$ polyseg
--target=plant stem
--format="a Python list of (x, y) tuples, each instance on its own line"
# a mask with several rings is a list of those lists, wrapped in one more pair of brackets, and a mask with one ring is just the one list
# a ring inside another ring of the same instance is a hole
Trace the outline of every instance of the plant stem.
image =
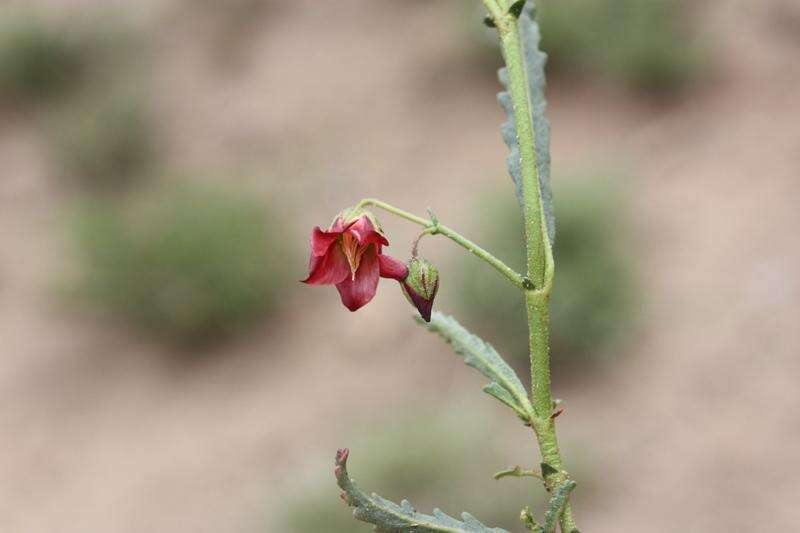
[(450, 239), (468, 251), (486, 262), (494, 268), (520, 289), (528, 288), (531, 284), (525, 277), (507, 265), (502, 261), (475, 243), (448, 227), (441, 224), (436, 219), (426, 219), (400, 209), (380, 200), (371, 198), (362, 200), (357, 204), (357, 208), (368, 206), (374, 206), (426, 228), (427, 233), (432, 235), (440, 234)]
[(498, 25), (504, 55), (509, 77), (509, 89), (520, 151), (523, 198), (523, 209), (527, 254), (527, 273), (536, 288), (543, 288), (545, 281), (546, 260), (543, 234), (541, 196), (538, 177), (534, 136), (528, 89), (528, 83), (520, 37), (516, 21), (509, 15), (505, 15), (505, 23)]
[(507, 477), (534, 477), (539, 479), (543, 479), (542, 475), (538, 472), (533, 470), (524, 470), (519, 466), (515, 466), (515, 467), (500, 471), (494, 474), (493, 477), (496, 481)]
[(413, 242), (412, 246), (411, 253), (412, 258), (418, 258), (418, 250), (419, 244), (422, 238), (428, 235), (436, 235), (436, 227), (427, 227), (417, 236)]
[[(554, 266), (550, 244), (546, 234), (542, 206), (530, 98), (525, 60), (517, 21), (513, 15), (505, 13), (501, 17), (493, 16), (498, 29), (509, 77), (509, 89), (520, 151), (523, 197), (523, 204), (527, 257), (527, 276), (533, 283), (533, 289), (525, 290), (525, 298), (528, 321), (531, 368), (531, 397), (536, 417), (532, 424), (537, 437), (542, 460), (548, 467), (542, 467), (546, 486), (551, 494), (568, 479), (558, 445), (554, 420), (552, 416), (553, 404), (551, 389), (549, 339), (549, 300), (552, 283)], [(577, 529), (570, 504), (566, 502), (560, 519), (562, 533), (571, 533)]]
[(492, 17), (495, 18), (502, 16), (503, 12), (502, 8), (499, 4), (498, 0), (482, 0), (485, 6), (489, 12)]
[[(551, 414), (553, 409), (550, 374), (549, 353), (549, 291), (535, 291), (526, 291), (525, 297), (529, 323), (532, 389), (532, 401), (536, 418), (532, 424), (538, 441), (542, 462), (547, 464), (550, 468), (542, 468), (546, 487), (552, 493), (569, 478), (565, 472), (556, 434), (555, 421)], [(560, 520), (562, 532), (569, 533), (577, 529), (572, 513), (571, 504), (567, 501)]]

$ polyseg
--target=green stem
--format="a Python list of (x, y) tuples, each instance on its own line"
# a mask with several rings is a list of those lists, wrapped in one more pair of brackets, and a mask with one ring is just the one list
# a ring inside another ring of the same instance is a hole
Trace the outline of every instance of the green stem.
[[(525, 290), (525, 298), (529, 330), (529, 343), (531, 364), (532, 400), (536, 417), (532, 424), (536, 434), (542, 460), (549, 468), (542, 467), (547, 489), (552, 493), (568, 479), (559, 448), (552, 414), (553, 404), (551, 389), (549, 339), (549, 300), (554, 271), (554, 263), (544, 221), (538, 172), (534, 130), (524, 53), (521, 42), (517, 20), (511, 14), (503, 14), (501, 18), (493, 15), (498, 29), (509, 77), (509, 89), (520, 151), (523, 197), (523, 204), (527, 257), (527, 277), (532, 281), (534, 289)], [(566, 502), (560, 519), (562, 533), (570, 533), (577, 529), (570, 504)]]
[(499, 4), (497, 0), (482, 0), (485, 6), (493, 18), (497, 18), (503, 15), (503, 11), (502, 7)]
[(412, 246), (411, 253), (412, 258), (418, 258), (418, 250), (419, 244), (422, 238), (429, 235), (435, 235), (437, 231), (435, 227), (427, 227), (419, 234), (413, 242)]
[(509, 78), (509, 89), (520, 151), (523, 198), (523, 209), (527, 254), (527, 273), (536, 288), (542, 288), (545, 283), (546, 257), (543, 233), (543, 218), (536, 157), (534, 135), (528, 89), (528, 83), (523, 51), (516, 20), (511, 15), (506, 15), (503, 23), (498, 25), (501, 41)]
[(507, 265), (502, 261), (475, 243), (448, 227), (441, 224), (436, 219), (426, 219), (400, 209), (378, 199), (363, 199), (357, 204), (357, 208), (368, 206), (374, 206), (426, 228), (426, 232), (432, 235), (440, 234), (450, 239), (468, 251), (486, 262), (503, 275), (516, 286), (521, 289), (530, 287), (529, 281), (522, 275)]
[(524, 470), (519, 466), (515, 466), (515, 467), (500, 471), (494, 474), (493, 477), (497, 481), (506, 477), (534, 477), (539, 479), (543, 479), (543, 476), (539, 472), (532, 470)]
[(537, 417), (542, 420), (549, 417), (553, 409), (553, 402), (551, 392), (549, 345), (549, 296), (546, 292), (526, 291), (525, 300), (529, 326), (529, 344), (531, 360), (532, 402)]

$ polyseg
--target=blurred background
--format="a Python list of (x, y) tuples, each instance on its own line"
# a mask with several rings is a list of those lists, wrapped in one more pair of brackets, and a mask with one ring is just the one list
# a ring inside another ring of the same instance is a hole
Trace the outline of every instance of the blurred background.
[[(351, 473), (366, 488), (393, 499), (409, 498), (420, 510), (469, 511), (487, 523), (520, 532), (517, 515), (524, 504), (542, 504), (543, 490), (529, 479), (491, 480), (492, 473), (508, 466), (538, 464), (532, 432), (478, 389), (484, 382), (436, 338), (418, 328), (396, 283), (383, 280), (376, 300), (353, 316), (341, 307), (335, 289), (304, 286), (309, 231), (361, 197), (376, 196), (420, 214), (430, 205), (441, 219), (517, 266), (522, 263), (521, 226), (498, 129), (504, 117), (495, 99), (499, 53), (477, 0), (391, 0), (318, 2), (308, 0), (4, 0), (0, 13), (0, 532), (191, 532), (342, 533), (368, 531), (339, 500), (331, 469), (336, 447), (352, 447)], [(800, 4), (793, 0), (540, 0), (544, 45), (550, 56), (548, 99), (553, 131), (553, 184), (556, 200), (558, 270), (553, 303), (554, 391), (567, 408), (558, 425), (568, 467), (580, 484), (574, 498), (583, 531), (794, 531), (800, 522), (800, 390), (800, 277), (800, 120)], [(524, 321), (520, 301), (495, 273), (444, 239), (425, 239), (421, 253), (441, 266), (439, 306), (490, 341), (525, 375)], [(396, 257), (407, 258), (416, 228), (379, 213)]]

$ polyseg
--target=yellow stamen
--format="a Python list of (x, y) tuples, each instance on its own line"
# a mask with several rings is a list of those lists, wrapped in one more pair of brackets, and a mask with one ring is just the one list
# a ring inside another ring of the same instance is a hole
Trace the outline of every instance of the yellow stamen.
[(342, 236), (341, 245), (350, 267), (351, 273), (351, 279), (354, 280), (356, 273), (360, 264), (360, 260), (368, 245), (361, 245), (355, 237), (349, 233), (344, 233)]

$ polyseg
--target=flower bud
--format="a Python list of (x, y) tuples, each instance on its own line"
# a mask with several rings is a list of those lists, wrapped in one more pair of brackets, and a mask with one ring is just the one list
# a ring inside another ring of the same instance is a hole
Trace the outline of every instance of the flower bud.
[(439, 273), (435, 266), (427, 260), (414, 257), (408, 263), (409, 274), (402, 283), (403, 290), (407, 298), (417, 309), (422, 317), (426, 322), (430, 322), (433, 303), (435, 297), (438, 290), (439, 282)]

